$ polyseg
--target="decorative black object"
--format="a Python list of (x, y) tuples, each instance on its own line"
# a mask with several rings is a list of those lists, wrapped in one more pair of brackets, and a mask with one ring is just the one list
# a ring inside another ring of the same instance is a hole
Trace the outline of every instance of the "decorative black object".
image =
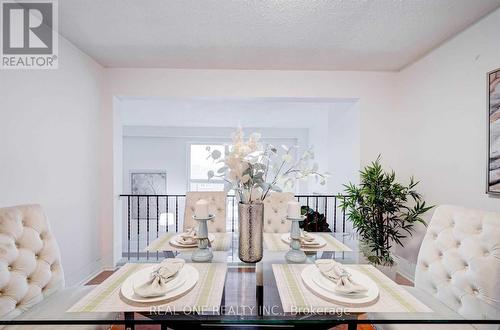
[(299, 222), (300, 228), (306, 231), (311, 232), (331, 232), (329, 225), (326, 220), (325, 215), (315, 211), (311, 208), (306, 206), (301, 206), (301, 214), (307, 217), (304, 220)]

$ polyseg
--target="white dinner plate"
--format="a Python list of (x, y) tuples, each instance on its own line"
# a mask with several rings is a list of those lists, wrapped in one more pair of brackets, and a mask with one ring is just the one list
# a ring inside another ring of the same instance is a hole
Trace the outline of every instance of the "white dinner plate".
[(315, 265), (309, 265), (301, 272), (301, 277), (303, 282), (308, 289), (321, 298), (336, 304), (351, 307), (362, 307), (372, 305), (378, 300), (379, 294), (379, 290), (377, 285), (371, 278), (360, 272), (347, 266), (346, 270), (351, 274), (353, 281), (363, 285), (369, 289), (365, 293), (350, 294), (340, 293), (335, 290), (335, 284), (324, 276)]
[(189, 292), (197, 283), (199, 276), (198, 270), (189, 264), (185, 264), (176, 277), (176, 278), (168, 283), (168, 290), (165, 295), (154, 297), (143, 297), (136, 295), (133, 288), (133, 284), (136, 280), (140, 283), (145, 282), (153, 271), (159, 267), (159, 265), (148, 267), (138, 271), (127, 278), (123, 283), (121, 287), (121, 295), (126, 299), (134, 302), (145, 303), (151, 303), (169, 300), (174, 300)]
[[(186, 248), (190, 248), (197, 247), (198, 245), (198, 243), (190, 244), (183, 244), (177, 241), (177, 237), (181, 235), (179, 234), (171, 238), (170, 242), (170, 245), (178, 247)], [(215, 235), (211, 233), (209, 233), (208, 236), (210, 242), (212, 243), (215, 239)]]
[[(303, 245), (301, 243), (301, 247), (305, 249), (313, 249), (320, 248), (324, 247), (327, 243), (325, 239), (319, 235), (315, 235), (310, 233), (308, 234), (314, 237), (317, 244), (313, 244)], [(290, 244), (290, 233), (285, 233), (281, 235), (281, 240), (287, 244)]]

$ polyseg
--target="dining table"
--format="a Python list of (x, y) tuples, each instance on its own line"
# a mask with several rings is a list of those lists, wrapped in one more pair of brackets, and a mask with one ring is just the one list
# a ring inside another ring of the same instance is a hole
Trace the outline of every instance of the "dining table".
[[(190, 259), (194, 249), (177, 249), (167, 244), (162, 246), (158, 241), (151, 243), (154, 248), (145, 248), (158, 252), (157, 257), (146, 260), (128, 260), (109, 277), (66, 310), (68, 324), (123, 324), (128, 330), (142, 324), (158, 324), (164, 329), (211, 327), (269, 327), (274, 328), (289, 327), (326, 329), (341, 324), (346, 324), (349, 330), (354, 329), (360, 324), (401, 323), (462, 323), (470, 321), (436, 310), (423, 299), (414, 295), (394, 281), (394, 277), (382, 268), (369, 264), (359, 249), (359, 239), (355, 233), (312, 233), (327, 237), (328, 244), (317, 250), (307, 248), (306, 261), (302, 263), (291, 263), (284, 258), (289, 246), (276, 242), (270, 236), (265, 243), (262, 261), (255, 263), (243, 263), (238, 257), (238, 232), (229, 234), (231, 239), (227, 247), (218, 243), (212, 244), (223, 248), (213, 250), (212, 262), (196, 263)], [(123, 297), (120, 288), (129, 276), (140, 270), (161, 263), (166, 258), (180, 258), (199, 272), (199, 278), (195, 286), (186, 294), (167, 301), (149, 304), (132, 303)], [(362, 273), (376, 283), (379, 293), (376, 301), (365, 306), (352, 306), (339, 304), (325, 299), (310, 290), (301, 277), (303, 270), (322, 258), (337, 261), (349, 269)], [(94, 313), (111, 316), (96, 321), (88, 316)], [(224, 241), (228, 235), (219, 235)], [(478, 317), (478, 323), (485, 322)]]

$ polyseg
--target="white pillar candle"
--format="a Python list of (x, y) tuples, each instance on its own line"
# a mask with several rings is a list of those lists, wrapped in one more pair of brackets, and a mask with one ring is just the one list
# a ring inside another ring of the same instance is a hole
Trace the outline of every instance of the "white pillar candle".
[(207, 201), (203, 199), (201, 199), (195, 203), (195, 211), (194, 213), (196, 218), (203, 219), (207, 219), (209, 216), (209, 205)]
[(287, 215), (289, 218), (298, 219), (301, 217), (301, 207), (298, 201), (289, 201), (287, 207)]

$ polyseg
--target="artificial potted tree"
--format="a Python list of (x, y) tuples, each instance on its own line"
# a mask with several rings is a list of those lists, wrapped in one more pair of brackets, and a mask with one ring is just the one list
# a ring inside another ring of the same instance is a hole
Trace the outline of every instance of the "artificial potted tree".
[(411, 177), (408, 185), (397, 183), (394, 171), (386, 171), (381, 167), (380, 157), (360, 171), (360, 185), (351, 183), (344, 185), (346, 197), (342, 197), (341, 207), (346, 213), (360, 237), (360, 249), (370, 263), (379, 266), (394, 266), (394, 259), (391, 250), (394, 243), (403, 246), (402, 240), (413, 233), (415, 223), (421, 223), (426, 225), (421, 216), (434, 206), (427, 206), (421, 195), (415, 189), (419, 182)]

